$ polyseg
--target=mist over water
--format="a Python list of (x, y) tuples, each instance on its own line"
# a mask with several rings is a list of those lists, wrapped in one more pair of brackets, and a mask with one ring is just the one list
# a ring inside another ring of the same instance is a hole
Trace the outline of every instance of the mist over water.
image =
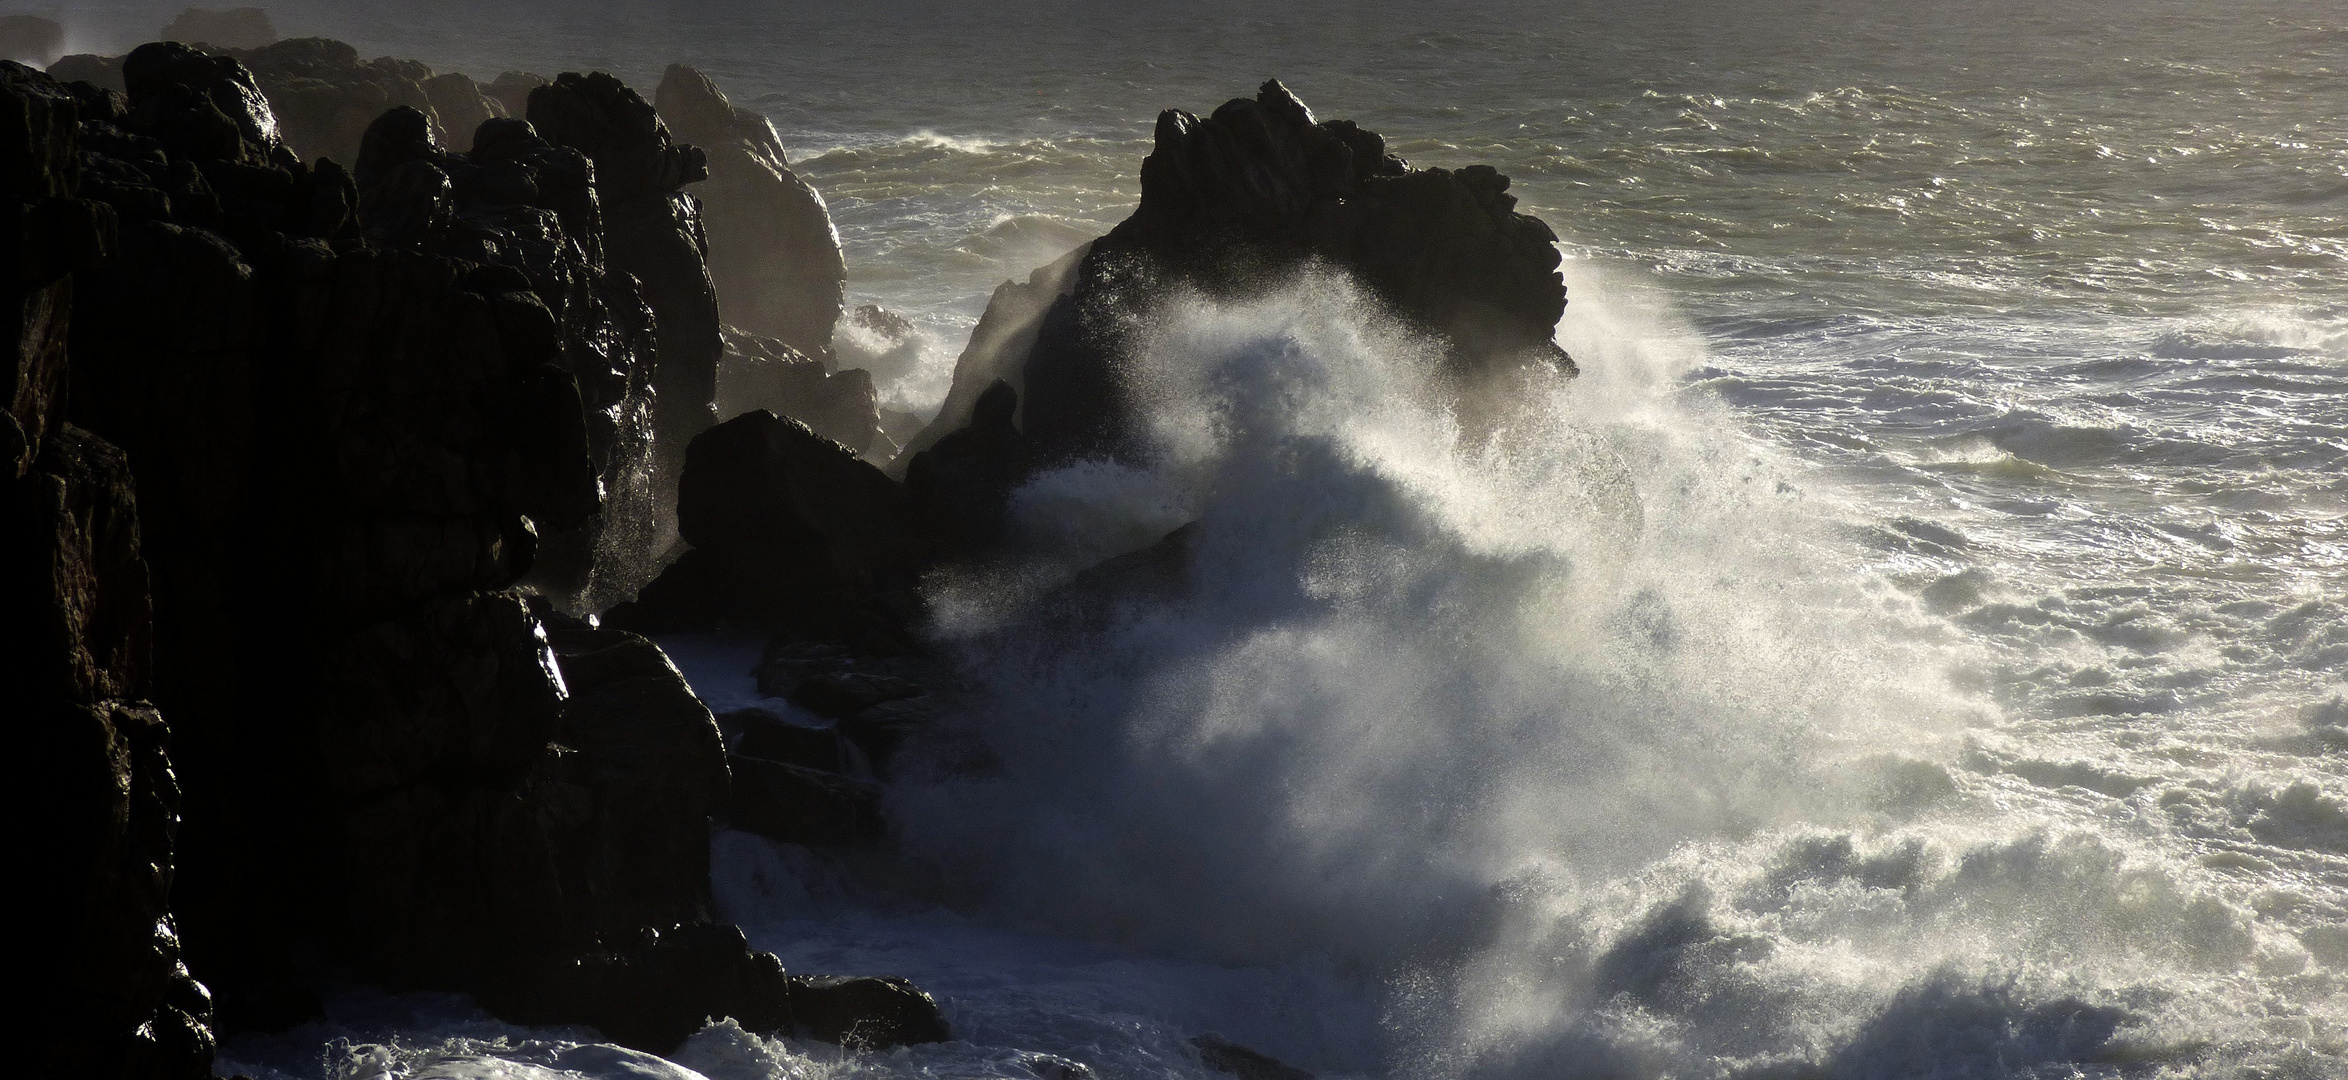
[[(776, 120), (800, 170), (827, 196), (848, 246), (852, 296), (913, 316), (938, 343), (897, 399), (931, 398), (991, 290), (1123, 218), (1157, 108), (1204, 109), (1278, 75), (1324, 115), (1357, 119), (1418, 164), (1492, 163), (1563, 237), (1573, 300), (1559, 334), (1586, 374), (1485, 388), (1464, 407), (1435, 385), (1432, 353), (1337, 281), (1311, 277), (1237, 304), (1171, 298), (1139, 365), (1157, 453), (1144, 463), (1084, 463), (1038, 478), (1018, 499), (1030, 562), (1016, 574), (934, 581), (939, 648), (960, 659), (981, 766), (945, 755), (889, 792), (902, 863), (820, 858), (721, 832), (717, 884), (728, 913), (796, 970), (889, 970), (938, 992), (962, 1041), (865, 1057), (712, 1028), (677, 1055), (707, 1076), (1046, 1076), (1055, 1057), (1113, 1076), (1203, 1075), (1185, 1040), (1211, 1030), (1318, 1072), (1389, 1077), (2336, 1077), (2348, 1071), (2348, 265), (2348, 16), (2319, 3), (1878, 4), (1325, 6), (872, 5), (852, 11), (752, 4), (435, 5), (361, 11), (321, 2), (271, 5), (279, 26), (476, 74), (606, 67), (643, 84), (685, 59)], [(585, 1033), (521, 1032), (416, 1006), (351, 1001), (333, 1024), (227, 1050), (254, 1075), (462, 1075), (458, 1060), (553, 1061)], [(1069, 602), (1068, 576), (1195, 520), (1173, 569), (1105, 609)], [(713, 708), (749, 704), (757, 641), (666, 641)], [(180, 4), (66, 6), (76, 41), (135, 42)]]

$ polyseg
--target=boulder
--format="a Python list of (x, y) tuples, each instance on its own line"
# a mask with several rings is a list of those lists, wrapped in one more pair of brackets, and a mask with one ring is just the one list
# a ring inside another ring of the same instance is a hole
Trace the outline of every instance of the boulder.
[(65, 36), (63, 27), (54, 20), (30, 14), (0, 14), (0, 58), (35, 66), (45, 66), (58, 60), (63, 54)]
[(598, 934), (642, 926), (708, 920), (715, 910), (709, 887), (709, 826), (727, 807), (731, 785), (722, 738), (715, 720), (662, 650), (642, 637), (617, 631), (566, 629), (549, 633), (569, 695), (556, 742), (573, 753), (561, 756), (564, 774), (590, 795), (585, 826), (570, 842), (568, 886), (592, 905), (587, 917)]
[(160, 30), (158, 40), (201, 44), (223, 49), (253, 49), (271, 44), (279, 39), (277, 30), (264, 9), (256, 7), (213, 9), (190, 7), (183, 10)]
[(805, 1037), (866, 1049), (945, 1041), (953, 1037), (933, 998), (903, 978), (887, 977), (793, 976), (789, 986), (794, 1032)]
[(677, 450), (714, 424), (718, 367), (723, 348), (717, 301), (706, 263), (707, 248), (699, 203), (682, 189), (709, 177), (707, 155), (698, 147), (676, 143), (652, 106), (614, 76), (599, 72), (583, 75), (568, 72), (529, 93), (528, 119), (539, 134), (557, 145), (577, 149), (593, 162), (604, 227), (604, 255), (613, 271), (634, 275), (641, 284), (643, 298), (654, 314), (655, 441), (664, 476), (674, 476), (683, 465)]
[(790, 169), (781, 141), (766, 116), (732, 104), (707, 76), (690, 66), (675, 63), (668, 68), (656, 93), (657, 112), (678, 137), (707, 151), (709, 180), (698, 189), (707, 236), (709, 272), (727, 323), (775, 339), (819, 359), (829, 354), (845, 296), (845, 267), (838, 237), (822, 197)]
[(805, 423), (813, 430), (863, 456), (886, 462), (895, 449), (883, 433), (876, 392), (870, 374), (858, 368), (828, 373), (823, 362), (777, 339), (729, 328), (725, 332), (726, 351), (719, 370), (718, 415), (730, 418), (761, 409)]
[(689, 550), (630, 602), (606, 613), (610, 624), (651, 634), (730, 625), (832, 629), (862, 617), (868, 596), (910, 587), (926, 552), (911, 532), (909, 510), (902, 488), (844, 446), (823, 438), (801, 423), (754, 410), (696, 437), (688, 451), (679, 493), (678, 522)]

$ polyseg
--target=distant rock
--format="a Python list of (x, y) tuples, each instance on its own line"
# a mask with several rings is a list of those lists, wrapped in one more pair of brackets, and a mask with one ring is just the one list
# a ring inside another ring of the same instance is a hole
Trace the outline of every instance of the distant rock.
[(607, 623), (651, 634), (729, 626), (829, 630), (859, 627), (886, 634), (886, 619), (873, 614), (872, 597), (910, 588), (926, 549), (912, 533), (905, 492), (877, 468), (797, 421), (754, 410), (695, 437), (688, 450), (677, 502), (680, 532), (691, 548), (631, 602), (606, 612)]
[(916, 372), (929, 339), (911, 321), (875, 304), (864, 304), (844, 313), (833, 333), (832, 348), (838, 366), (842, 368), (862, 368), (872, 373), (875, 380), (885, 382), (900, 379)]
[(117, 56), (110, 57), (93, 54), (72, 54), (60, 58), (47, 66), (47, 73), (62, 82), (88, 82), (102, 89), (123, 93), (128, 92), (121, 76), (123, 57)]
[(502, 73), (482, 88), (484, 93), (501, 104), (506, 116), (521, 117), (526, 116), (529, 92), (539, 87), (547, 85), (552, 81), (545, 77), (525, 72), (509, 70)]
[(726, 322), (751, 332), (777, 338), (811, 357), (828, 358), (845, 296), (845, 268), (839, 240), (821, 196), (790, 169), (781, 140), (765, 116), (732, 104), (706, 75), (685, 64), (669, 66), (655, 96), (658, 112), (678, 137), (707, 151), (710, 180), (697, 189), (709, 238), (709, 269)]
[(886, 440), (872, 377), (861, 368), (827, 372), (825, 363), (779, 340), (728, 327), (724, 332), (725, 352), (718, 373), (718, 413), (729, 419), (760, 408), (805, 423), (814, 431), (876, 461), (886, 461), (894, 454), (895, 444)]
[(265, 10), (258, 7), (211, 9), (188, 7), (160, 30), (158, 40), (204, 45), (224, 49), (255, 49), (279, 41), (278, 32)]
[(0, 58), (35, 66), (43, 66), (55, 62), (63, 55), (64, 31), (60, 24), (50, 19), (28, 14), (0, 14)]

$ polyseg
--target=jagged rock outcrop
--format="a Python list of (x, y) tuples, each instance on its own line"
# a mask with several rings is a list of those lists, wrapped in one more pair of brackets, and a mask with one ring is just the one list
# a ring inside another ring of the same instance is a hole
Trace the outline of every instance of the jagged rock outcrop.
[[(611, 75), (566, 73), (529, 93), (528, 119), (538, 133), (554, 143), (580, 151), (593, 162), (604, 227), (604, 254), (613, 271), (635, 275), (655, 316), (656, 447), (677, 449), (714, 424), (719, 359), (723, 351), (717, 300), (705, 261), (707, 248), (698, 202), (682, 190), (709, 177), (707, 156), (699, 147), (676, 143), (650, 103)], [(673, 477), (682, 464), (678, 454), (662, 449), (664, 475)]]
[(19, 1027), (30, 1037), (30, 1070), (41, 1075), (177, 1080), (211, 1075), (211, 995), (183, 964), (172, 903), (180, 797), (163, 717), (151, 705), (154, 645), (150, 588), (132, 476), (121, 450), (67, 422), (73, 272), (101, 263), (116, 245), (111, 208), (83, 197), (78, 103), (69, 90), (17, 63), (0, 63), (0, 194), (15, 211), (0, 233), (8, 270), (0, 285), (0, 309), (9, 355), (0, 375), (0, 608), (12, 630), (0, 659), (15, 739), (4, 775), (20, 830), (11, 872), (28, 937), (14, 970), (32, 993), (18, 1008)]
[(859, 1047), (881, 1047), (946, 1040), (951, 1034), (934, 1000), (902, 978), (791, 976), (773, 954), (751, 950), (738, 927), (701, 921), (607, 937), (573, 962), (520, 970), (509, 988), (494, 990), (484, 999), (500, 1012), (527, 1023), (586, 1022), (624, 1045), (667, 1054), (713, 1016), (731, 1016), (748, 1030), (784, 1033)]
[(30, 14), (0, 14), (0, 58), (38, 66), (52, 63), (62, 56), (65, 41), (64, 28), (54, 20)]
[(710, 178), (697, 189), (708, 238), (708, 267), (726, 323), (753, 333), (777, 338), (808, 356), (828, 359), (845, 297), (845, 265), (837, 234), (821, 196), (790, 169), (780, 138), (765, 116), (733, 104), (702, 72), (681, 63), (669, 66), (655, 95), (658, 114), (680, 138), (706, 150)]
[[(154, 522), (149, 549), (158, 600), (156, 697), (180, 724), (187, 816), (182, 887), (191, 960), (219, 983), (231, 1023), (269, 1025), (302, 1013), (292, 957), (306, 951), (404, 985), (476, 986), (519, 958), (568, 954), (616, 922), (706, 916), (706, 865), (685, 854), (682, 869), (598, 890), (588, 865), (631, 847), (596, 830), (595, 801), (630, 781), (592, 770), (599, 756), (555, 742), (593, 728), (570, 703), (539, 621), (511, 587), (533, 568), (539, 532), (574, 529), (600, 506), (586, 413), (555, 317), (521, 269), (439, 255), (422, 242), (374, 247), (362, 240), (357, 190), (339, 165), (304, 166), (282, 148), (269, 107), (239, 63), (174, 44), (154, 44), (126, 58), (130, 100), (83, 87), (74, 103), (88, 190), (123, 220), (115, 257), (80, 272), (70, 345), (73, 418), (122, 442)], [(678, 832), (700, 834), (724, 793), (706, 790), (654, 805), (674, 851)], [(610, 899), (646, 887), (673, 898), (666, 908)], [(722, 750), (702, 744), (702, 764), (722, 777)], [(705, 884), (679, 894), (698, 868)]]
[(617, 606), (604, 616), (609, 624), (652, 634), (724, 626), (802, 628), (814, 633), (845, 629), (887, 637), (898, 633), (901, 622), (888, 609), (910, 605), (909, 588), (927, 552), (912, 532), (904, 489), (844, 446), (822, 437), (802, 423), (754, 410), (697, 436), (689, 448), (679, 492), (678, 521), (689, 549), (631, 603)]
[(161, 28), (158, 40), (204, 45), (222, 49), (255, 49), (278, 41), (277, 29), (263, 8), (255, 7), (213, 9), (188, 7)]
[(725, 334), (726, 351), (719, 370), (718, 411), (726, 419), (761, 409), (805, 423), (815, 432), (875, 461), (888, 461), (896, 449), (883, 432), (877, 394), (870, 374), (858, 368), (828, 373), (823, 362), (777, 339), (728, 328)]
[[(337, 40), (316, 37), (278, 40), (273, 33), (251, 44), (231, 46), (214, 39), (165, 35), (165, 40), (202, 45), (206, 54), (239, 60), (269, 102), (285, 143), (295, 155), (311, 161), (323, 156), (345, 164), (357, 162), (367, 128), (388, 109), (407, 107), (424, 114), (438, 146), (466, 146), (487, 119), (518, 114), (519, 108), (461, 73), (438, 74), (419, 61), (387, 57), (363, 59), (354, 47)], [(124, 58), (77, 54), (50, 64), (49, 73), (64, 81), (82, 81), (128, 93), (120, 70)]]
[(389, 108), (410, 107), (427, 116), (439, 145), (467, 146), (483, 121), (510, 114), (501, 101), (487, 94), (468, 76), (459, 73), (437, 74), (422, 62), (388, 57), (362, 59), (355, 47), (327, 38), (300, 38), (225, 50), (249, 69), (279, 118), (286, 141), (301, 157), (356, 162), (367, 128)]
[[(586, 159), (511, 121), (462, 157), (439, 152), (419, 112), (372, 124), (362, 186), (331, 160), (307, 166), (286, 149), (268, 102), (242, 64), (176, 43), (153, 43), (124, 59), (129, 97), (8, 66), (1, 169), (19, 193), (14, 324), (0, 537), (7, 621), (33, 629), (43, 648), (0, 653), (38, 717), (16, 790), (49, 793), (79, 816), (32, 854), (52, 934), (37, 960), (52, 1073), (193, 1078), (209, 1073), (211, 1000), (188, 968), (216, 982), (223, 1025), (276, 1027), (314, 1011), (303, 969), (318, 964), (394, 986), (469, 990), (516, 1019), (607, 1024), (631, 1040), (667, 1039), (684, 1012), (827, 1037), (943, 1037), (926, 995), (794, 977), (710, 918), (707, 833), (732, 791), (716, 724), (656, 646), (632, 635), (562, 625), (545, 600), (517, 590), (541, 561), (541, 536), (574, 533), (603, 508), (592, 390), (591, 362), (635, 365), (608, 275), (596, 264), (598, 198)], [(179, 788), (149, 693), (172, 725)], [(869, 1009), (846, 1027), (835, 1014), (846, 999)]]
[(1034, 349), (1045, 318), (1063, 301), (1073, 297), (1078, 270), (1091, 249), (1089, 242), (1031, 273), (1026, 281), (1006, 281), (997, 287), (957, 361), (948, 393), (934, 419), (906, 444), (890, 467), (893, 473), (903, 475), (914, 459), (945, 436), (970, 424), (977, 400), (998, 382), (1009, 386), (1016, 396), (1024, 382), (1026, 361)]
[[(1002, 377), (1021, 394), (1020, 424), (1043, 460), (1132, 452), (1135, 429), (1117, 372), (1130, 335), (1168, 288), (1189, 288), (1220, 296), (1244, 295), (1315, 261), (1348, 273), (1401, 317), (1447, 342), (1453, 372), (1464, 379), (1526, 363), (1572, 365), (1551, 339), (1566, 302), (1553, 233), (1539, 219), (1516, 213), (1506, 178), (1487, 166), (1415, 169), (1386, 153), (1382, 138), (1347, 121), (1318, 122), (1295, 96), (1274, 80), (1252, 98), (1233, 99), (1205, 118), (1172, 109), (1159, 116), (1154, 150), (1142, 167), (1142, 199), (1134, 214), (1085, 251), (1065, 292), (1036, 325), (1036, 341), (1022, 356), (997, 348), (964, 356), (970, 371), (957, 373), (956, 391), (972, 395)], [(1011, 306), (1031, 307), (1040, 282), (1007, 298)], [(1027, 320), (1003, 317), (1003, 335)]]
[(436, 143), (427, 116), (403, 106), (386, 112), (369, 128), (357, 167), (361, 215), (370, 237), (514, 270), (551, 319), (526, 306), (500, 308), (501, 327), (527, 338), (540, 357), (575, 377), (582, 395), (589, 454), (606, 494), (606, 511), (567, 529), (541, 524), (539, 554), (527, 583), (552, 595), (592, 603), (589, 593), (625, 595), (650, 575), (630, 576), (633, 568), (648, 565), (665, 541), (650, 463), (653, 452), (652, 316), (633, 277), (613, 271), (604, 257), (603, 221), (592, 164), (580, 152), (544, 141), (526, 121), (500, 118), (480, 126), (470, 154), (451, 153)]

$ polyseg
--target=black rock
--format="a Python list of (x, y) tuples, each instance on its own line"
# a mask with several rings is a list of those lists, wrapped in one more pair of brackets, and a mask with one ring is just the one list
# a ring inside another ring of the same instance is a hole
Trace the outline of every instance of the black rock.
[[(698, 147), (676, 143), (651, 104), (615, 77), (599, 72), (561, 74), (553, 83), (530, 90), (527, 118), (539, 134), (557, 145), (578, 150), (593, 162), (604, 225), (605, 255), (614, 271), (635, 275), (655, 316), (656, 446), (678, 449), (714, 423), (718, 365), (723, 349), (717, 299), (706, 262), (707, 245), (698, 203), (681, 189), (709, 177), (707, 154)], [(683, 462), (671, 449), (663, 449), (664, 468), (671, 477)]]
[(1043, 461), (1134, 452), (1138, 431), (1122, 382), (1130, 335), (1168, 288), (1183, 287), (1227, 298), (1261, 290), (1311, 263), (1345, 271), (1396, 314), (1447, 343), (1452, 373), (1464, 382), (1531, 363), (1573, 368), (1551, 337), (1566, 304), (1554, 234), (1541, 220), (1515, 212), (1506, 177), (1486, 166), (1416, 170), (1385, 152), (1382, 138), (1347, 121), (1319, 122), (1287, 88), (1272, 80), (1253, 98), (1233, 99), (1203, 118), (1174, 109), (1159, 116), (1154, 150), (1141, 169), (1142, 198), (1133, 215), (1079, 254), (1071, 276), (1042, 271), (1025, 287), (1007, 285), (966, 351), (938, 425), (911, 450), (952, 429), (985, 386), (1004, 378), (1023, 399), (1019, 425)]
[(862, 845), (879, 839), (884, 830), (879, 808), (879, 793), (871, 785), (829, 772), (738, 754), (728, 757), (732, 773), (732, 794), (727, 816), (732, 826), (776, 840), (813, 847), (844, 847)]
[(697, 437), (689, 448), (678, 500), (679, 529), (691, 548), (631, 602), (605, 614), (612, 624), (652, 634), (727, 626), (823, 630), (860, 629), (872, 609), (866, 598), (910, 585), (927, 551), (913, 533), (903, 488), (846, 448), (816, 434), (805, 425), (760, 410), (739, 416)]
[(794, 976), (791, 981), (790, 998), (794, 1031), (805, 1036), (853, 1047), (872, 1048), (945, 1041), (953, 1037), (933, 998), (904, 979), (895, 977)]
[(740, 731), (734, 743), (734, 753), (830, 773), (850, 774), (856, 771), (857, 754), (834, 727), (812, 727), (791, 722), (757, 709), (744, 709), (729, 713), (719, 719), (721, 726)]
[(1189, 1040), (1207, 1068), (1235, 1076), (1243, 1080), (1312, 1080), (1313, 1074), (1286, 1064), (1252, 1049), (1222, 1039), (1212, 1034), (1204, 1034)]

